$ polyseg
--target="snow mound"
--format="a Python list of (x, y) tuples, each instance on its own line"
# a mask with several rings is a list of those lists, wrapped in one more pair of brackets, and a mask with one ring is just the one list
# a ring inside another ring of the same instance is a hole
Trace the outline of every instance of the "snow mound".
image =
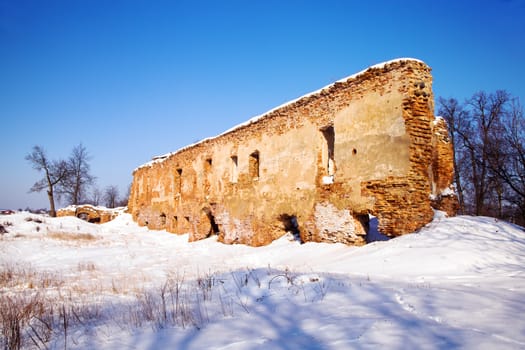
[[(416, 233), (359, 247), (322, 243), (301, 244), (287, 235), (265, 247), (220, 244), (215, 237), (191, 243), (187, 242), (187, 235), (176, 235), (161, 231), (151, 231), (134, 223), (127, 213), (104, 225), (91, 224), (73, 217), (52, 218), (26, 213), (18, 213), (0, 218), (8, 232), (0, 235), (0, 268), (10, 273), (0, 286), (0, 302), (9, 301), (5, 307), (14, 307), (10, 300), (21, 300), (21, 295), (45, 297), (43, 304), (53, 310), (58, 304), (76, 311), (66, 338), (63, 333), (58, 312), (51, 313), (45, 321), (54, 326), (48, 342), (39, 343), (37, 348), (122, 349), (182, 348), (187, 349), (325, 349), (358, 348), (421, 349), (455, 348), (478, 349), (525, 349), (525, 272), (525, 234), (523, 228), (491, 218), (463, 216), (448, 218), (438, 213), (431, 223)], [(42, 324), (34, 319), (33, 328)], [(34, 345), (27, 339), (24, 345)]]

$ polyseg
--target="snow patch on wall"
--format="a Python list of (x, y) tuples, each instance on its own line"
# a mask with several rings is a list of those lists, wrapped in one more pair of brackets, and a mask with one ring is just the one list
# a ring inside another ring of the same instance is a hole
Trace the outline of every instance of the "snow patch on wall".
[[(454, 185), (450, 185), (452, 186), (446, 188), (439, 193), (438, 194), (434, 194), (434, 193), (430, 195), (430, 199), (433, 200), (437, 200), (441, 197), (452, 196), (456, 196), (457, 194)], [(435, 184), (433, 184), (433, 189), (435, 186)]]
[(334, 182), (334, 176), (332, 175), (330, 176), (323, 176), (322, 181), (322, 182), (324, 185), (333, 184)]

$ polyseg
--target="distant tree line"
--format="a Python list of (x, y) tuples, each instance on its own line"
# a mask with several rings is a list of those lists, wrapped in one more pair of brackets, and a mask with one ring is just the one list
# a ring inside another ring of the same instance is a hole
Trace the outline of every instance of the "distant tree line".
[(31, 152), (24, 157), (32, 166), (36, 170), (42, 173), (42, 178), (31, 187), (30, 192), (40, 192), (45, 190), (48, 197), (50, 208), (49, 214), (56, 217), (56, 200), (68, 205), (92, 204), (97, 205), (103, 204), (110, 208), (127, 205), (127, 199), (129, 193), (121, 199), (118, 191), (118, 187), (113, 185), (106, 187), (103, 193), (95, 184), (96, 178), (91, 174), (89, 162), (91, 158), (86, 148), (81, 144), (74, 147), (68, 159), (50, 159), (42, 146), (34, 146)]
[(455, 183), (460, 205), (460, 213), (474, 215), (486, 215), (525, 225), (525, 120), (522, 107), (517, 99), (504, 90), (499, 90), (493, 93), (478, 92), (462, 103), (453, 98), (438, 98), (438, 114), (445, 118), (449, 126), (451, 139), (454, 149)]

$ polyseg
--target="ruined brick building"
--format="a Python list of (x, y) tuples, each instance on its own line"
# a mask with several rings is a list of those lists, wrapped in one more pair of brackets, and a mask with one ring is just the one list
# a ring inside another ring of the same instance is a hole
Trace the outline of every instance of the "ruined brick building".
[(396, 236), (415, 231), (431, 221), (434, 207), (455, 214), (457, 200), (452, 187), (453, 175), (453, 154), (446, 123), (434, 115), (431, 69), (421, 61), (410, 59), (399, 59), (371, 67), (366, 70), (281, 106), (217, 136), (154, 159), (134, 170), (128, 209), (136, 221), (151, 228), (177, 233), (189, 233), (189, 240), (199, 240), (216, 233), (223, 243), (241, 243), (256, 246), (268, 244), (290, 230), (298, 233), (303, 241), (338, 242), (355, 245), (365, 244), (370, 213), (378, 218), (378, 230), (389, 236)]
[(57, 210), (57, 217), (70, 216), (74, 216), (76, 217), (92, 223), (105, 223), (110, 221), (117, 217), (124, 208), (109, 208), (85, 204), (83, 205), (71, 205), (67, 207), (63, 208)]

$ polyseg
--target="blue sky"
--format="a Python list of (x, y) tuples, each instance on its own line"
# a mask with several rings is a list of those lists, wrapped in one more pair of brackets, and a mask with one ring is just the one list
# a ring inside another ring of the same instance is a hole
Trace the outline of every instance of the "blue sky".
[(525, 103), (525, 0), (465, 1), (370, 1), (292, 0), (238, 1), (30, 0), (0, 0), (0, 165), (0, 208), (49, 207), (45, 193), (27, 194), (28, 190), (40, 176), (23, 158), (35, 144), (44, 146), (50, 158), (64, 158), (81, 142), (91, 155), (91, 169), (100, 188), (116, 184), (123, 194), (131, 182), (133, 169), (157, 155), (167, 153), (206, 137), (212, 136), (281, 104), (377, 63), (399, 57), (416, 57), (433, 67), (435, 96), (454, 97), (463, 100), (481, 89), (490, 92), (503, 88)]

